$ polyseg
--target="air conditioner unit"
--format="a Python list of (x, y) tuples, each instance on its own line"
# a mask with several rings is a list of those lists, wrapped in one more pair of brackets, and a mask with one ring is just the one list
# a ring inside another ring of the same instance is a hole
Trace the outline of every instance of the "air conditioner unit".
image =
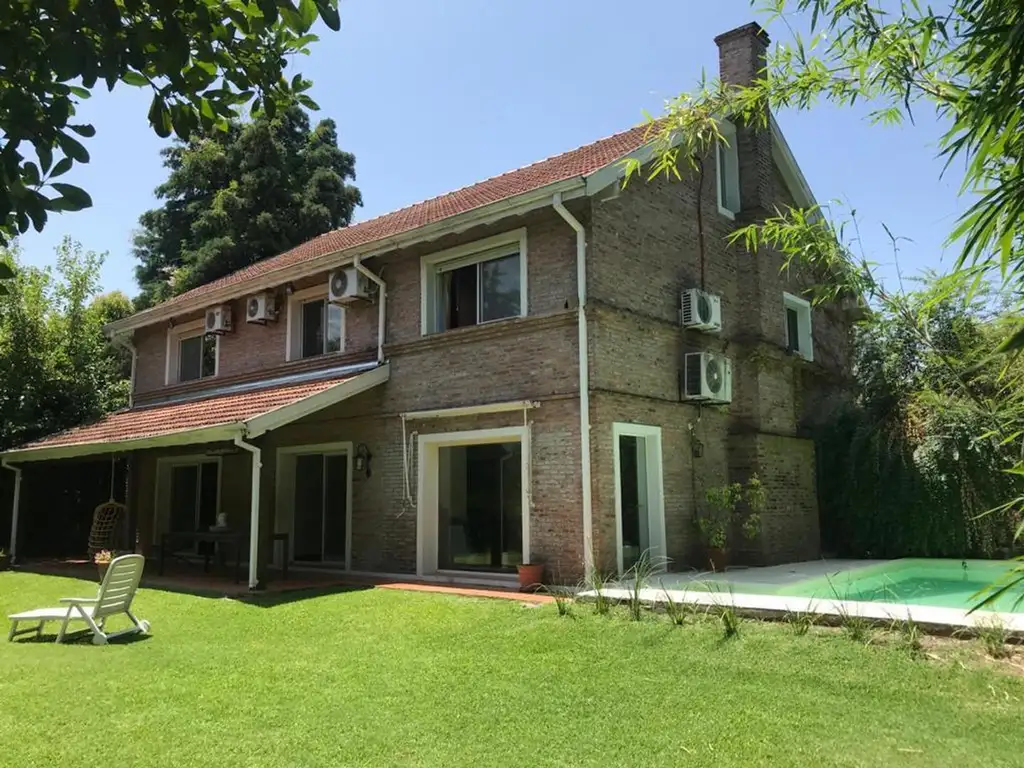
[(333, 303), (347, 303), (359, 299), (365, 299), (369, 298), (372, 290), (370, 281), (354, 267), (348, 267), (330, 273), (329, 280), (329, 301)]
[(269, 292), (261, 292), (248, 297), (246, 304), (246, 323), (264, 324), (269, 321), (276, 320), (275, 302), (274, 295)]
[(717, 332), (721, 330), (721, 301), (719, 296), (694, 288), (683, 290), (681, 297), (680, 314), (680, 323), (683, 327), (708, 332)]
[(230, 304), (207, 308), (205, 318), (205, 332), (215, 334), (223, 334), (232, 331), (232, 316)]
[(732, 378), (731, 361), (726, 357), (710, 352), (696, 352), (684, 354), (683, 399), (716, 403), (729, 403), (732, 399)]

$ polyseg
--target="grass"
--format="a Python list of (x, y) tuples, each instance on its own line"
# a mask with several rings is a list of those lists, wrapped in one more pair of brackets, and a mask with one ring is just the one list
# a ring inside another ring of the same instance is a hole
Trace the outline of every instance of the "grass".
[[(636, 622), (618, 610), (608, 617), (580, 611), (572, 621), (558, 616), (557, 607), (366, 589), (265, 606), (152, 591), (139, 592), (137, 611), (154, 625), (152, 638), (103, 646), (0, 642), (0, 765), (80, 765), (84, 745), (110, 763), (153, 766), (589, 766), (626, 765), (807, 766), (988, 766), (1018, 764), (1024, 743), (1019, 714), (1024, 703), (1024, 680), (993, 669), (913, 659), (894, 645), (852, 643), (840, 632), (814, 631), (799, 637), (783, 624), (747, 621), (740, 636), (725, 644), (717, 617), (675, 625), (663, 617)], [(88, 594), (93, 585), (57, 578), (0, 572), (0, 613), (50, 604), (63, 595)]]

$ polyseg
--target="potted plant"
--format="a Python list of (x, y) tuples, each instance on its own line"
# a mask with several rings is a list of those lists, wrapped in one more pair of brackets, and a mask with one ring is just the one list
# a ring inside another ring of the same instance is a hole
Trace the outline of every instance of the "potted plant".
[(705, 505), (698, 513), (695, 521), (704, 544), (707, 564), (714, 571), (723, 571), (729, 563), (729, 538), (737, 527), (745, 539), (752, 540), (761, 532), (761, 514), (764, 510), (766, 499), (764, 487), (755, 473), (746, 484), (736, 483), (708, 488), (705, 493)]
[(10, 560), (8, 555), (4, 549), (0, 547), (0, 571), (4, 571), (9, 569), (10, 564)]
[(517, 571), (520, 590), (525, 592), (530, 591), (534, 591), (542, 585), (543, 581), (544, 565), (540, 563), (523, 563), (517, 565)]
[(99, 574), (99, 578), (101, 582), (104, 578), (109, 567), (112, 557), (111, 551), (107, 550), (100, 550), (94, 554), (93, 561), (97, 567)]

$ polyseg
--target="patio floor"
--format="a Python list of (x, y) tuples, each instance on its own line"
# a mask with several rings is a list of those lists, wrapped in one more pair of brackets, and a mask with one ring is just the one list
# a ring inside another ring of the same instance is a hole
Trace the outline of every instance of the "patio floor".
[[(176, 560), (167, 563), (163, 575), (157, 574), (156, 562), (148, 562), (141, 584), (145, 588), (187, 593), (209, 597), (252, 600), (265, 596), (282, 596), (290, 593), (367, 588), (394, 589), (487, 598), (507, 599), (536, 604), (550, 602), (554, 599), (548, 594), (525, 593), (495, 585), (464, 584), (454, 583), (448, 577), (441, 583), (386, 575), (348, 574), (339, 572), (289, 569), (289, 578), (283, 581), (279, 571), (272, 569), (266, 588), (258, 592), (250, 591), (245, 580), (234, 582), (232, 568), (218, 569), (213, 567), (205, 573), (201, 564)], [(19, 564), (15, 570), (40, 574), (99, 581), (96, 566), (83, 559), (38, 559)]]

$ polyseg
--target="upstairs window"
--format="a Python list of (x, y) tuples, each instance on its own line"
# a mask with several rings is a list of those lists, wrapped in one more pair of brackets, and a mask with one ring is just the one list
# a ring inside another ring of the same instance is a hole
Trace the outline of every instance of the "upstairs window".
[(723, 121), (719, 124), (722, 137), (716, 144), (716, 168), (718, 207), (720, 213), (728, 218), (733, 219), (740, 209), (739, 161), (736, 143), (736, 129), (730, 122)]
[(288, 324), (288, 338), (287, 359), (292, 360), (302, 359), (340, 352), (344, 351), (344, 308), (327, 300), (326, 288), (315, 287), (294, 294), (289, 298)]
[(171, 328), (167, 334), (165, 385), (189, 382), (216, 376), (219, 368), (219, 336), (205, 333), (203, 319)]
[(809, 361), (813, 361), (813, 342), (811, 322), (811, 304), (806, 300), (785, 292), (784, 297), (786, 344), (788, 351)]
[(525, 315), (527, 303), (526, 292), (526, 247), (525, 230), (518, 230), (468, 245), (424, 257), (422, 264), (422, 332), (426, 334), (486, 323)]

